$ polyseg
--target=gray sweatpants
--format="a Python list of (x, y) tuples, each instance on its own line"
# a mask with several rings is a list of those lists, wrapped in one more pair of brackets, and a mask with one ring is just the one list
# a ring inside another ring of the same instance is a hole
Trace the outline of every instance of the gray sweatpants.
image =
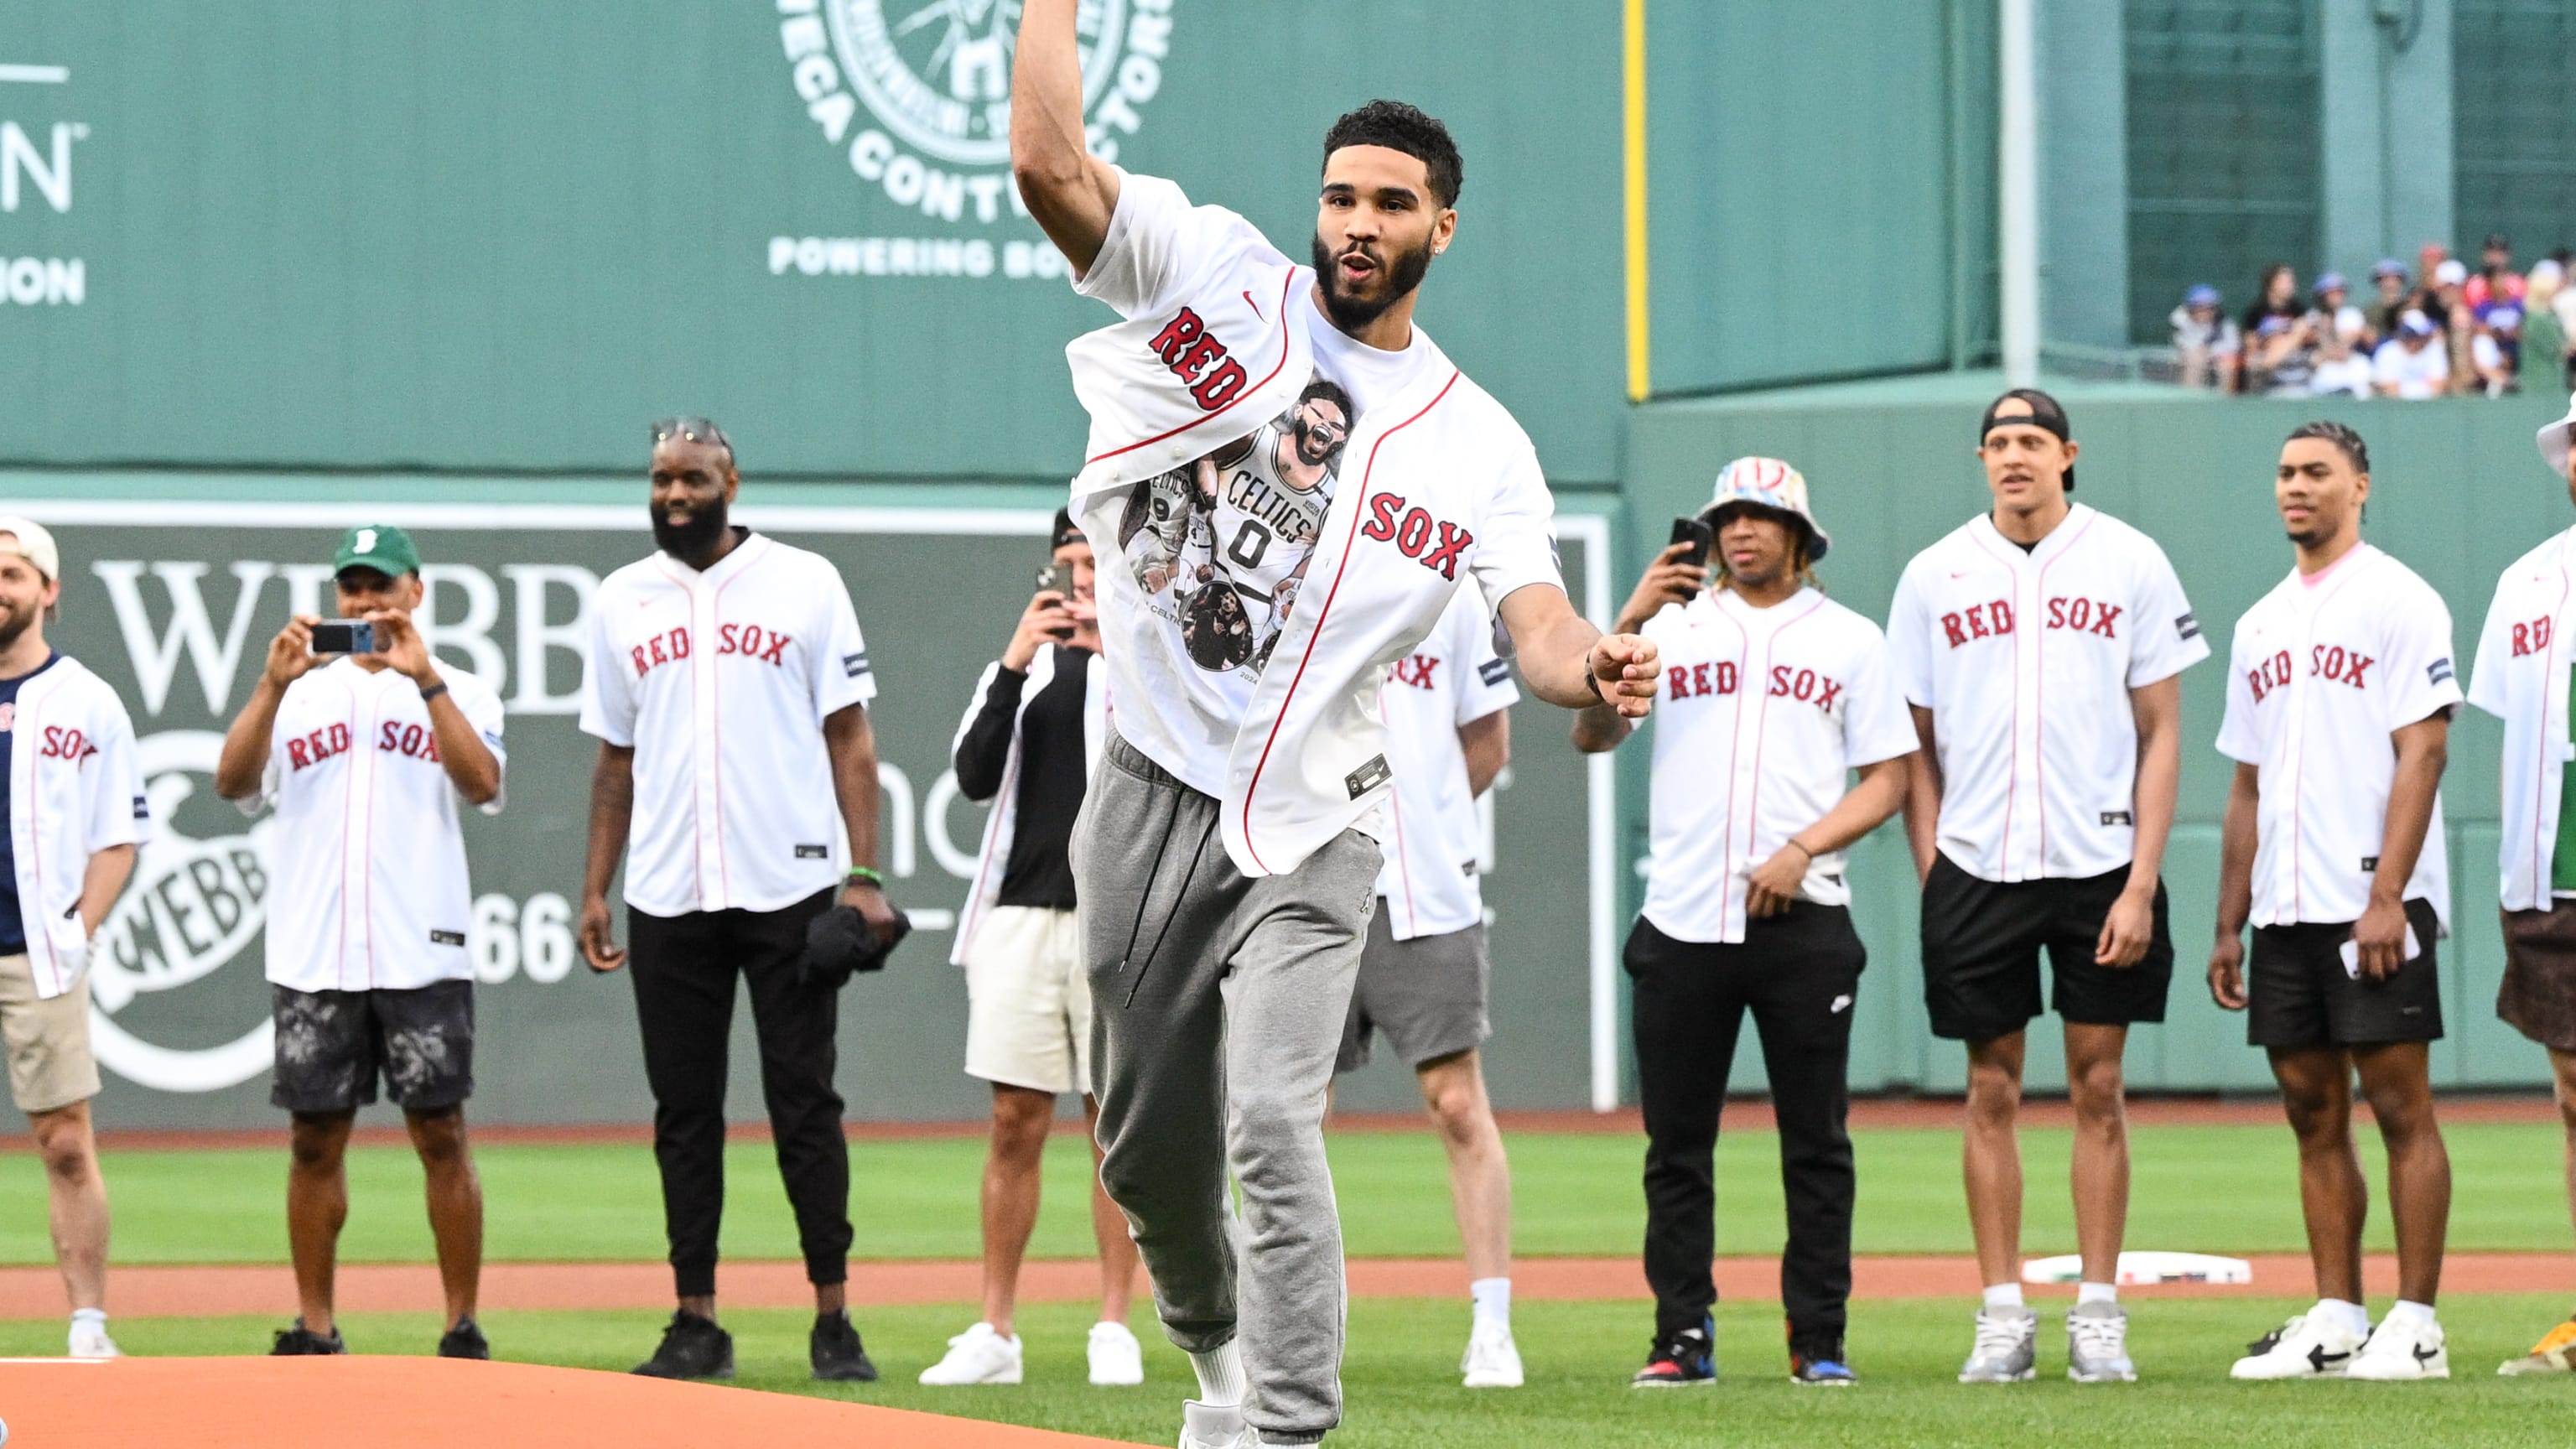
[[(1326, 1103), (1382, 857), (1368, 836), (1346, 830), (1287, 875), (1247, 878), (1229, 861), (1218, 833), (1219, 802), (1184, 785), (1115, 737), (1088, 791), (1071, 846), (1084, 920), (1086, 969), (1093, 996), (1093, 1055), (1105, 1189), (1125, 1214), (1152, 1279), (1164, 1331), (1184, 1351), (1208, 1352), (1239, 1336), (1249, 1385), (1245, 1418), (1271, 1440), (1313, 1438), (1338, 1425), (1345, 1314), (1343, 1247), (1322, 1134)], [(1241, 1187), (1244, 1217), (1238, 1226), (1228, 1191), (1228, 1170)]]

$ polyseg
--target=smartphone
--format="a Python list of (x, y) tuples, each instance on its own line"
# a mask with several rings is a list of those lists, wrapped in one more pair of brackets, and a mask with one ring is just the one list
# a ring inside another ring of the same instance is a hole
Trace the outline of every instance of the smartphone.
[[(1705, 569), (1714, 543), (1714, 532), (1706, 522), (1696, 517), (1679, 517), (1674, 520), (1669, 543), (1673, 545), (1688, 544), (1690, 549), (1680, 557), (1680, 561)], [(1687, 591), (1686, 600), (1696, 598), (1699, 591), (1695, 588)]]
[(316, 655), (368, 654), (376, 652), (374, 625), (368, 620), (343, 620), (318, 621), (311, 629), (311, 652)]
[[(1036, 588), (1040, 593), (1051, 592), (1056, 594), (1069, 606), (1073, 593), (1073, 571), (1069, 564), (1053, 562), (1037, 571)], [(1051, 632), (1059, 641), (1069, 641), (1077, 631), (1072, 625)]]

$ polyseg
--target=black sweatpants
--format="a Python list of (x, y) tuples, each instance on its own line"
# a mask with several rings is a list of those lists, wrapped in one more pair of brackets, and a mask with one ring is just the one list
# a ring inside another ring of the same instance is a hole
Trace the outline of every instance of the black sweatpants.
[(1641, 1102), (1648, 1143), (1643, 1175), (1648, 1212), (1643, 1269), (1657, 1301), (1656, 1343), (1701, 1324), (1715, 1302), (1713, 1150), (1742, 1019), (1749, 1009), (1760, 1039), (1778, 1125), (1788, 1233), (1782, 1264), (1782, 1292), (1792, 1350), (1819, 1356), (1840, 1343), (1851, 1282), (1851, 1229), (1855, 1183), (1848, 1119), (1847, 1056), (1857, 988), (1866, 957), (1846, 909), (1799, 902), (1783, 915), (1749, 921), (1742, 945), (1674, 941), (1641, 917), (1625, 947), (1625, 965), (1634, 982), (1633, 1017)]
[(837, 990), (800, 988), (795, 984), (809, 922), (834, 902), (830, 889), (769, 913), (732, 909), (660, 918), (629, 908), (630, 962), (648, 1081), (655, 1099), (654, 1135), (676, 1291), (682, 1297), (713, 1294), (724, 1193), (725, 1091), (737, 975), (748, 981), (764, 1091), (779, 1167), (796, 1221), (810, 1283), (823, 1286), (844, 1282), (853, 1232), (848, 1216), (848, 1158), (842, 1123), (843, 1101), (835, 1089)]

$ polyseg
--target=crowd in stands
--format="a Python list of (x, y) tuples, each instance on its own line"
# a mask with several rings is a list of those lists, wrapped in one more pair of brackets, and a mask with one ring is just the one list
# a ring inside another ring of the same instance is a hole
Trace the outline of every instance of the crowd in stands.
[(2570, 286), (2571, 253), (2564, 247), (2517, 273), (2508, 238), (2490, 234), (2475, 272), (2437, 243), (2422, 248), (2413, 271), (2396, 259), (2381, 260), (2372, 270), (2370, 295), (2356, 299), (2342, 273), (2324, 272), (2303, 294), (2292, 266), (2282, 263), (2265, 268), (2251, 303), (2233, 318), (2218, 287), (2194, 285), (2170, 316), (2176, 364), (2184, 386), (2263, 396), (2353, 395), (2421, 399), (2452, 395), (2503, 396), (2529, 386), (2539, 390), (2576, 389), (2576, 286)]

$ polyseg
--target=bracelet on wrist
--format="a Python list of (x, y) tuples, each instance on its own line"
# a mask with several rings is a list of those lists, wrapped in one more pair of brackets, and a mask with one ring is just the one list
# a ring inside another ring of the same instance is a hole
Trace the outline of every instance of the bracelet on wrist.
[(1797, 848), (1812, 862), (1817, 856), (1818, 852), (1794, 837), (1785, 840), (1786, 845)]
[(424, 703), (434, 700), (440, 696), (449, 693), (449, 687), (443, 680), (420, 688), (420, 697)]
[(1600, 679), (1594, 667), (1594, 661), (1597, 650), (1597, 639), (1595, 645), (1588, 647), (1583, 662), (1583, 672), (1586, 684), (1597, 700), (1605, 704), (1609, 702), (1601, 686)]
[(881, 891), (884, 886), (883, 877), (875, 869), (862, 866), (853, 866), (848, 871), (845, 884), (865, 883)]

